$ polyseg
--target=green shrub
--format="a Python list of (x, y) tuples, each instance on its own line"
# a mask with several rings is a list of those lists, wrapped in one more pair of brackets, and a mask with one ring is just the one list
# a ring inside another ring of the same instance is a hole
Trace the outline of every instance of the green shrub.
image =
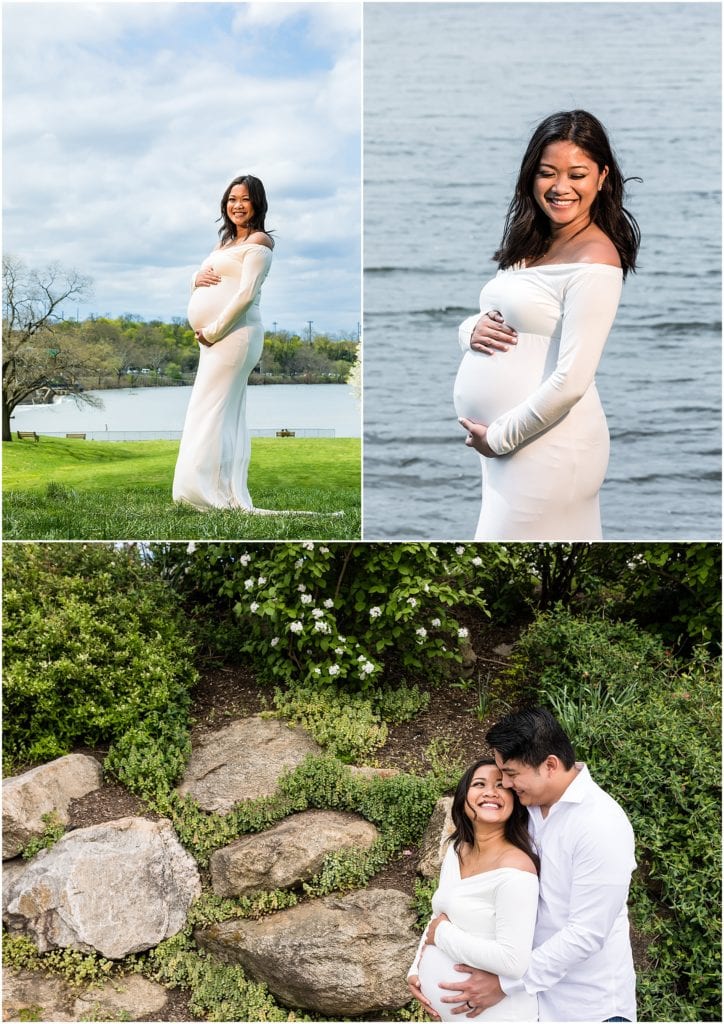
[(31, 839), (22, 852), (22, 859), (29, 860), (37, 854), (40, 850), (52, 847), (65, 833), (65, 828), (55, 811), (51, 811), (42, 815), (41, 819), (44, 825), (42, 834)]
[(93, 745), (119, 740), (145, 720), (148, 728), (176, 732), (187, 727), (190, 688), (197, 677), (192, 662), (193, 649), (185, 637), (174, 593), (143, 565), (134, 548), (118, 549), (101, 545), (32, 545), (7, 545), (4, 554), (4, 742), (13, 764), (45, 761), (69, 752), (76, 744)]

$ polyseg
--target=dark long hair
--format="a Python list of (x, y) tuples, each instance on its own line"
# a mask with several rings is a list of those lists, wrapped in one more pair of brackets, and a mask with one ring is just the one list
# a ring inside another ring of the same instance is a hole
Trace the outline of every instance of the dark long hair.
[(494, 256), (501, 269), (506, 269), (523, 260), (535, 261), (549, 249), (551, 235), (550, 222), (533, 198), (533, 185), (544, 148), (551, 143), (568, 140), (581, 148), (597, 165), (600, 171), (607, 166), (608, 174), (591, 208), (591, 219), (610, 239), (620, 255), (624, 279), (629, 271), (634, 271), (640, 240), (640, 231), (636, 220), (623, 206), (625, 181), (642, 179), (624, 179), (611, 147), (605, 128), (597, 118), (582, 109), (556, 113), (543, 120), (535, 130), (524, 155), (514, 193), (506, 218), (502, 241)]
[(226, 208), (230, 193), (233, 187), (237, 185), (246, 185), (255, 214), (249, 223), (249, 227), (253, 230), (265, 231), (265, 219), (268, 209), (268, 205), (265, 190), (261, 180), (251, 175), (241, 175), (232, 180), (224, 192), (220, 203), (222, 226), (219, 230), (220, 244), (224, 245), (236, 238), (236, 230), (235, 226), (228, 216)]
[[(468, 791), (475, 773), (482, 766), (495, 765), (495, 760), (489, 756), (479, 759), (467, 768), (459, 782), (453, 798), (451, 813), (455, 828), (449, 839), (453, 842), (454, 851), (458, 854), (461, 844), (466, 843), (473, 848), (475, 840), (473, 824), (465, 812)], [(528, 812), (513, 791), (513, 811), (504, 824), (504, 835), (507, 841), (527, 854), (533, 862), (538, 873), (540, 872), (540, 861), (531, 841), (528, 830)]]

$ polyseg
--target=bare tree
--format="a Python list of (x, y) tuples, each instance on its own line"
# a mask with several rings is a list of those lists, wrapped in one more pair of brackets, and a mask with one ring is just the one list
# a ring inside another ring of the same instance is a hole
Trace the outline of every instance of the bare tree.
[(3, 293), (2, 412), (2, 441), (12, 441), (10, 418), (16, 406), (40, 388), (67, 389), (80, 401), (89, 400), (77, 389), (76, 380), (86, 368), (82, 348), (76, 340), (53, 330), (61, 319), (60, 310), (64, 302), (89, 297), (92, 280), (74, 270), (66, 270), (54, 263), (38, 270), (30, 268), (18, 257), (7, 256), (2, 261)]

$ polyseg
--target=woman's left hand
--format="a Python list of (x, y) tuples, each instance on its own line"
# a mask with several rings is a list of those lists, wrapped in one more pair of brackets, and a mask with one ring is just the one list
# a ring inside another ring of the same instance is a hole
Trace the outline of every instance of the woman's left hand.
[(206, 347), (211, 347), (212, 343), (206, 340), (203, 334), (203, 330), (195, 330), (195, 336), (198, 342)]
[(459, 423), (469, 432), (464, 442), (467, 446), (472, 447), (483, 456), (489, 458), (494, 458), (499, 456), (487, 443), (487, 426), (465, 418), (459, 417)]
[(428, 926), (425, 937), (425, 943), (433, 945), (435, 941), (435, 934), (438, 927), (443, 921), (450, 921), (445, 912), (432, 919), (432, 920)]

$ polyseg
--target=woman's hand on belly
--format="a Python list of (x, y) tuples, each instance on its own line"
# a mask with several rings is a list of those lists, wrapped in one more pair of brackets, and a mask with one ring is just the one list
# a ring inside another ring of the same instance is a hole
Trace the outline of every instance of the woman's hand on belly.
[(478, 453), (487, 458), (495, 458), (499, 455), (491, 449), (487, 442), (487, 426), (485, 425), (463, 417), (459, 417), (459, 422), (464, 429), (468, 431), (468, 435), (465, 440), (466, 446), (473, 447)]
[(194, 283), (196, 287), (207, 287), (219, 284), (221, 281), (221, 277), (218, 273), (214, 271), (213, 267), (209, 266), (201, 270), (197, 275)]
[(517, 344), (517, 333), (514, 328), (505, 323), (503, 316), (498, 310), (492, 310), (483, 315), (477, 323), (471, 336), (470, 349), (492, 355), (497, 351), (508, 351), (512, 345)]
[(413, 997), (424, 1006), (427, 1013), (434, 1018), (440, 1019), (438, 1014), (423, 994), (420, 985), (420, 981), (418, 975), (410, 975), (407, 979), (407, 985)]

